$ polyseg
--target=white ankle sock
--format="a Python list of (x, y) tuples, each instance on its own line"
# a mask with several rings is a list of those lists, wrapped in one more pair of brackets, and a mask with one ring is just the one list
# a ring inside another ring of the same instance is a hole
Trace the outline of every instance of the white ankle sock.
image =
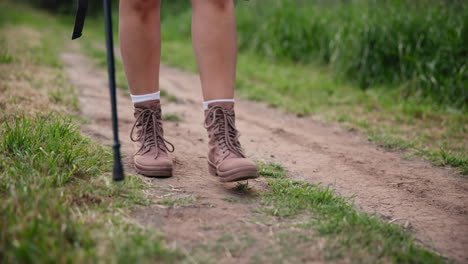
[(203, 102), (203, 106), (205, 110), (208, 109), (209, 104), (217, 102), (233, 102), (234, 104), (235, 100), (233, 99), (215, 99), (217, 100), (212, 100)]
[(148, 101), (153, 100), (159, 100), (160, 98), (160, 91), (157, 92), (148, 94), (140, 95), (130, 95), (131, 97), (132, 102), (135, 104), (135, 103), (139, 103)]

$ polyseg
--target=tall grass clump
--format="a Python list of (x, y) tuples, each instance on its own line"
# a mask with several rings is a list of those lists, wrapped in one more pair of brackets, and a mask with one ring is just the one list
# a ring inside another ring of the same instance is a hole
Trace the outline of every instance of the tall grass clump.
[(44, 263), (77, 261), (86, 255), (88, 259), (95, 261), (96, 254), (92, 252), (86, 252), (96, 246), (89, 231), (73, 219), (71, 210), (65, 201), (71, 192), (65, 190), (57, 191), (75, 178), (87, 178), (92, 177), (108, 169), (110, 155), (102, 147), (94, 145), (90, 140), (81, 136), (78, 128), (66, 120), (50, 115), (33, 118), (28, 118), (19, 116), (10, 119), (0, 126), (0, 198), (2, 202), (0, 206), (0, 262), (11, 263), (23, 263), (40, 262)]
[[(10, 175), (15, 175), (14, 178), (8, 177), (2, 181), (1, 185), (12, 181), (26, 185), (33, 185), (37, 184), (39, 188), (54, 187), (60, 187), (76, 178), (96, 175), (109, 167), (110, 153), (97, 144), (93, 144), (90, 139), (82, 137), (78, 128), (70, 122), (64, 119), (51, 115), (32, 119), (24, 117), (20, 117), (13, 121), (7, 121), (4, 126), (4, 134), (1, 140), (0, 151), (5, 158), (5, 168)], [(38, 177), (35, 175), (43, 175)]]
[[(268, 1), (252, 0), (248, 1), (237, 1), (237, 19), (239, 34), (239, 46), (241, 51), (251, 51), (273, 60), (300, 63), (319, 63), (330, 67), (337, 74), (356, 83), (363, 89), (373, 86), (381, 86), (387, 89), (398, 89), (402, 99), (414, 99), (452, 108), (468, 110), (468, 9), (465, 1), (421, 0), (367, 0), (345, 1), (297, 0), (299, 1), (277, 0)], [(172, 3), (165, 3), (169, 6), (163, 14), (167, 27), (173, 29), (165, 35), (171, 37), (189, 36), (190, 28), (190, 11), (187, 4), (171, 7)]]
[(290, 60), (301, 63), (317, 62), (329, 65), (337, 72), (356, 82), (364, 89), (370, 86), (383, 85), (387, 87), (400, 88), (403, 97), (414, 97), (428, 99), (432, 102), (453, 107), (466, 108), (468, 101), (468, 9), (464, 1), (391, 0), (387, 1), (369, 0), (347, 1), (293, 1), (277, 0), (273, 3), (266, 5), (260, 1), (254, 1), (249, 5), (245, 4), (239, 5), (238, 14), (240, 49), (245, 50), (252, 50), (276, 60)]

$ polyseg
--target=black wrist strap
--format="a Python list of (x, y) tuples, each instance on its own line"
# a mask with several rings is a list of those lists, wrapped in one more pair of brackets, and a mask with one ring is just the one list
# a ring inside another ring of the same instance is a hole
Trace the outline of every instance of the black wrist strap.
[(82, 34), (83, 29), (86, 15), (88, 7), (88, 0), (79, 0), (78, 3), (78, 7), (75, 18), (74, 31), (73, 29), (72, 39), (74, 39), (79, 38)]

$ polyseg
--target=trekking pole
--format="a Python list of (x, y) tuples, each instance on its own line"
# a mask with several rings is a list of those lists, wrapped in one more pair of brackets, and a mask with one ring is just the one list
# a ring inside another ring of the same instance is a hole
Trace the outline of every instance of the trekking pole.
[(113, 147), (114, 155), (113, 178), (114, 181), (122, 181), (124, 178), (123, 168), (121, 160), (120, 147), (119, 137), (118, 132), (118, 119), (117, 112), (116, 91), (115, 68), (115, 63), (113, 39), (112, 18), (111, 0), (104, 0), (105, 27), (106, 37), (107, 60), (108, 68), (108, 72), (111, 104), (112, 120), (113, 133), (114, 141)]
[[(109, 84), (111, 105), (113, 137), (114, 139), (113, 146), (114, 161), (113, 168), (113, 181), (122, 181), (124, 178), (123, 166), (121, 160), (119, 136), (118, 135), (118, 120), (117, 111), (116, 92), (115, 69), (115, 63), (113, 41), (112, 18), (111, 0), (103, 0), (103, 4), (105, 20), (106, 46), (107, 54), (107, 60)], [(83, 28), (88, 4), (88, 0), (79, 0), (78, 4), (78, 8), (75, 20), (75, 25), (72, 37), (72, 39), (80, 38)]]

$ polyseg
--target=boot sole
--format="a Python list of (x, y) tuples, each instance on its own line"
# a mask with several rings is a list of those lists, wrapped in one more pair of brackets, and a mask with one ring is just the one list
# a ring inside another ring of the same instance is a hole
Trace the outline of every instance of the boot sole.
[(258, 178), (258, 173), (256, 169), (238, 170), (240, 171), (234, 170), (228, 171), (221, 174), (218, 172), (215, 166), (209, 163), (208, 162), (209, 172), (211, 175), (219, 177), (220, 181), (223, 182), (233, 182), (246, 180), (251, 179)]
[(135, 169), (138, 174), (148, 177), (171, 177), (173, 173), (171, 172), (173, 172), (172, 168), (163, 169), (155, 170), (144, 170), (140, 169), (136, 166), (135, 165)]

